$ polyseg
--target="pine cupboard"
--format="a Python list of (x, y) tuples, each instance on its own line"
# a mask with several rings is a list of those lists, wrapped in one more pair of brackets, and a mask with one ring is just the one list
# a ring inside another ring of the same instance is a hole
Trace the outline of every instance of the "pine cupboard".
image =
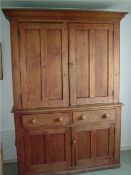
[(118, 12), (73, 11), (63, 10), (28, 10), (4, 9), (5, 16), (10, 20), (11, 32), (12, 59), (13, 81), (14, 103), (14, 115), (16, 134), (16, 141), (19, 170), (19, 175), (56, 174), (67, 174), (71, 173), (91, 171), (99, 169), (120, 167), (120, 142), (121, 108), (122, 104), (119, 101), (119, 47), (120, 21), (126, 13)]

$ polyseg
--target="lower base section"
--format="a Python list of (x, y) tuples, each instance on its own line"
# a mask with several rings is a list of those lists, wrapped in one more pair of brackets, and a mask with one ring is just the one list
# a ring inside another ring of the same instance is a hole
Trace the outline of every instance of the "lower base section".
[[(38, 174), (41, 175), (68, 175), (82, 173), (90, 172), (95, 171), (101, 170), (110, 169), (120, 168), (120, 164), (114, 164), (116, 165), (111, 165), (98, 167), (85, 169), (73, 170), (66, 171), (60, 172), (54, 172), (56, 173), (52, 172), (53, 173), (49, 172), (51, 173)], [(37, 173), (36, 175), (38, 175)]]
[(93, 171), (102, 169), (119, 167), (120, 157), (120, 133), (121, 107), (112, 105), (106, 106), (97, 106), (90, 108), (88, 106), (84, 108), (80, 107), (58, 111), (36, 111), (32, 113), (24, 112), (26, 113), (15, 113), (16, 139), (17, 153), (18, 157), (19, 171), (19, 175), (36, 175), (40, 174), (49, 175), (70, 174)]

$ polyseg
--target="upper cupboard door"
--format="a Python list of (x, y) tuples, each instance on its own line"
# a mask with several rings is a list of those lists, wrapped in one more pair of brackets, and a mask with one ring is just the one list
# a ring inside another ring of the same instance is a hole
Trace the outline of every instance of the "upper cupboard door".
[(69, 99), (68, 92), (68, 49), (67, 42), (68, 44), (67, 33), (67, 26), (60, 23), (21, 23), (19, 26), (20, 53), (20, 60), (21, 82), (21, 88), (22, 108), (48, 107), (63, 106), (67, 106), (69, 102), (68, 97)]
[(72, 105), (79, 104), (85, 104), (99, 102), (97, 103), (108, 102), (113, 102), (113, 24), (69, 24), (69, 56), (70, 88), (70, 102)]

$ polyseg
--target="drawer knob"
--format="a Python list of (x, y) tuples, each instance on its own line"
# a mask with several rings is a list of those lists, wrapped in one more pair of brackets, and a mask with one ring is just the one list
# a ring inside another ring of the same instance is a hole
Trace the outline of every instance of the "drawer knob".
[(62, 122), (63, 120), (62, 116), (61, 118), (60, 116), (58, 119), (59, 122)]
[(83, 115), (81, 115), (80, 118), (80, 120), (85, 120), (87, 118)]
[(75, 139), (71, 142), (74, 144), (76, 144), (76, 140)]
[(35, 124), (36, 123), (36, 119), (32, 119), (32, 124)]
[(109, 118), (111, 116), (109, 115), (111, 114), (107, 113), (102, 117), (105, 118)]

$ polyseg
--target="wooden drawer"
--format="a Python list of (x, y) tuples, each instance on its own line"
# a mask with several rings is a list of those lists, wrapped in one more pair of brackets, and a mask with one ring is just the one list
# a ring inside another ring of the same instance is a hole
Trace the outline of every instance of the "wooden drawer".
[(109, 110), (105, 110), (89, 111), (84, 111), (74, 112), (73, 115), (73, 123), (76, 124), (88, 122), (88, 123), (93, 122), (100, 122), (111, 121), (115, 121), (115, 110), (113, 109)]
[(51, 126), (66, 125), (70, 124), (71, 120), (71, 114), (69, 113), (57, 113), (53, 114), (41, 114), (37, 115), (39, 114), (33, 115), (24, 115), (22, 118), (22, 122), (24, 127), (36, 127)]

